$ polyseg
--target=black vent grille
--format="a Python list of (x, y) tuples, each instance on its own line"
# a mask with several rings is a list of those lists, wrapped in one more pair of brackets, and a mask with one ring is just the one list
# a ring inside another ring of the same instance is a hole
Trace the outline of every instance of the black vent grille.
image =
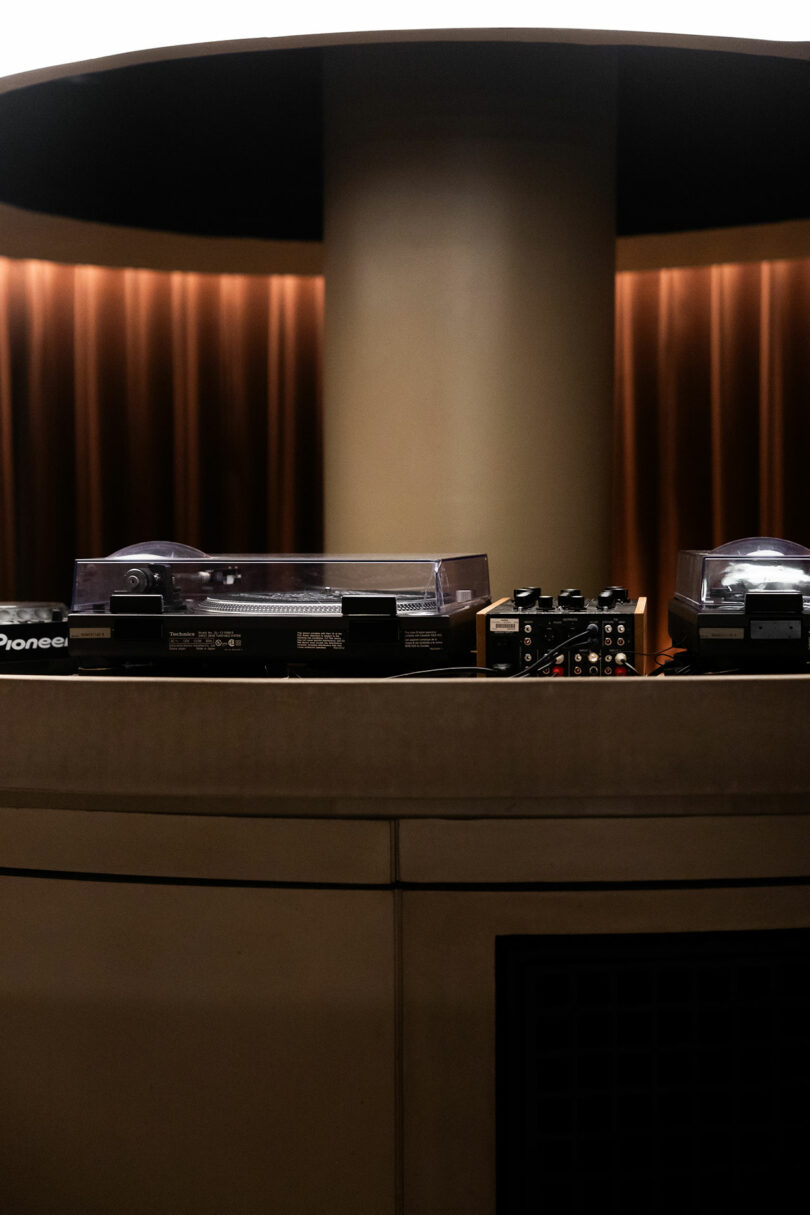
[(674, 1215), (739, 1211), (761, 1202), (769, 1210), (794, 1208), (794, 1187), (807, 1194), (805, 1156), (810, 1137), (810, 930), (753, 932), (498, 938), (496, 953), (497, 1021), (497, 1161), (498, 1215), (598, 1215)]

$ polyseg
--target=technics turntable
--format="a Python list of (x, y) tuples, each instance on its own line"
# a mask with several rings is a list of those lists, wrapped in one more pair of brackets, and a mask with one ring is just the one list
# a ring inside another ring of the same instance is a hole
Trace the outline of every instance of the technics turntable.
[(82, 669), (144, 665), (171, 671), (215, 670), (273, 674), (385, 674), (474, 661), (476, 611), (489, 601), (488, 563), (485, 555), (417, 556), (247, 555), (208, 555), (194, 548), (168, 542), (146, 542), (117, 551), (103, 560), (76, 560), (72, 611), (69, 618), (70, 652)]
[[(675, 595), (669, 606), (669, 630), (674, 646), (686, 648), (690, 673), (718, 669), (763, 671), (804, 670), (808, 664), (810, 601), (810, 549), (789, 541), (768, 537), (752, 537), (733, 541), (709, 551), (683, 550), (678, 555)], [(670, 673), (685, 673), (683, 661)]]

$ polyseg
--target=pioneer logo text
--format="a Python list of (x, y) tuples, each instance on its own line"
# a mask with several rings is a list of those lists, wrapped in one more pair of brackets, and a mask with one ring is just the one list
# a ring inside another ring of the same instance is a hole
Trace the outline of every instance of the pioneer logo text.
[(64, 636), (46, 636), (38, 638), (33, 637), (27, 638), (9, 638), (5, 633), (0, 633), (0, 651), (60, 648), (67, 647), (68, 639)]

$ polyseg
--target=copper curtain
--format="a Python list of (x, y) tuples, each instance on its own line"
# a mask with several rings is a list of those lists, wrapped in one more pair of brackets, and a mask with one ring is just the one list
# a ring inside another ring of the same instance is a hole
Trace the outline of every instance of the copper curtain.
[[(102, 554), (139, 539), (172, 538), (214, 551), (317, 551), (322, 547), (321, 404), (320, 400), (323, 280), (286, 277), (220, 276), (62, 266), (0, 259), (0, 597), (68, 597), (73, 556)], [(618, 274), (613, 577), (652, 599), (659, 646), (667, 643), (665, 617), (679, 547), (707, 547), (748, 534), (774, 534), (810, 545), (810, 498), (806, 468), (810, 434), (810, 260)]]
[(808, 455), (810, 451), (810, 259), (619, 274), (617, 280), (615, 458), (615, 493), (613, 559), (614, 575), (636, 593), (649, 593), (654, 614), (652, 639), (659, 647), (667, 644), (666, 605), (673, 592), (676, 554), (681, 547), (710, 548), (729, 540), (752, 535), (774, 535), (810, 545), (810, 505)]
[(209, 551), (318, 551), (322, 548), (321, 397), (322, 279), (286, 276), (208, 275), (78, 267), (0, 258), (0, 598), (70, 598), (73, 556), (99, 556), (141, 539), (171, 538)]

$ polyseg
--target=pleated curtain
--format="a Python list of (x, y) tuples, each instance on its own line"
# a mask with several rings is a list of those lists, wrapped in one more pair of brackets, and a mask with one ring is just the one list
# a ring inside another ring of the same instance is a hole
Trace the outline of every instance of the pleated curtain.
[[(98, 556), (141, 539), (171, 538), (207, 551), (319, 551), (323, 545), (321, 372), (323, 281), (315, 278), (190, 274), (64, 266), (0, 259), (0, 598), (69, 597), (73, 556)], [(651, 599), (654, 645), (667, 645), (666, 605), (673, 592), (676, 553), (682, 547), (707, 548), (744, 535), (771, 534), (810, 545), (810, 259), (617, 274), (616, 284), (616, 382), (612, 578)]]
[(70, 598), (73, 557), (102, 555), (139, 540), (169, 538), (207, 551), (319, 551), (322, 547), (322, 474), (321, 364), (323, 280), (288, 276), (208, 275), (62, 266), (49, 262), (0, 260), (0, 598)]
[(617, 278), (613, 549), (613, 572), (618, 581), (650, 596), (656, 646), (667, 645), (666, 607), (674, 588), (676, 554), (680, 548), (709, 548), (744, 536), (769, 535), (810, 543), (810, 259), (618, 274)]

